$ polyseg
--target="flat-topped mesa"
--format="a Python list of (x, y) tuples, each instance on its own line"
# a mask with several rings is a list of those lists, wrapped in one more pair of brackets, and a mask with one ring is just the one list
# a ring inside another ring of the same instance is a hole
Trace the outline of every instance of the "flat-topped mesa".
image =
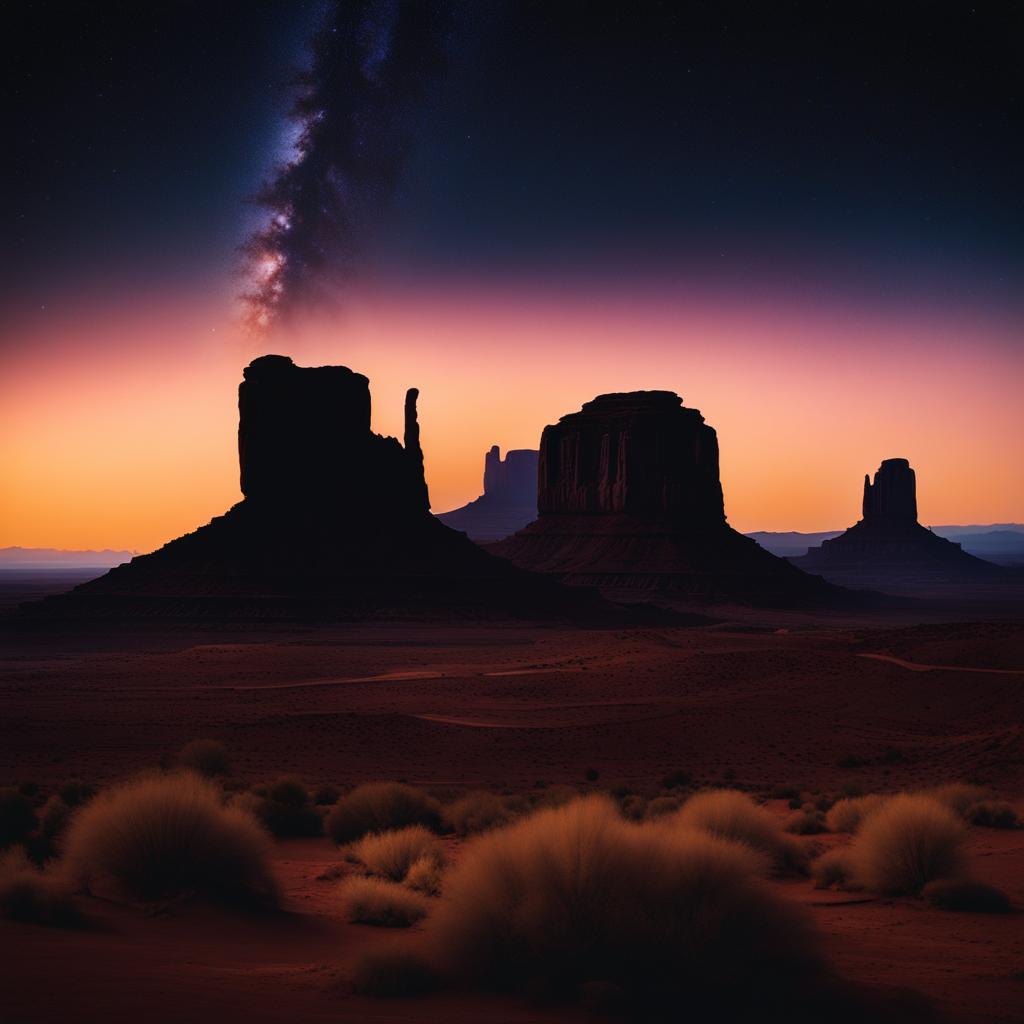
[(564, 514), (622, 514), (663, 518), (694, 526), (722, 526), (725, 520), (716, 430), (707, 425), (699, 411), (684, 407), (678, 394), (667, 391), (644, 391), (601, 395), (542, 431), (537, 509), (541, 515)]
[(509, 450), (502, 461), (499, 445), (493, 445), (486, 454), (483, 484), (485, 495), (510, 506), (536, 508), (539, 451), (527, 449)]
[(371, 403), (368, 378), (343, 366), (299, 367), (287, 356), (269, 355), (257, 358), (243, 371), (244, 380), (239, 387), (239, 421), (238, 436), (241, 490), (247, 501), (257, 505), (323, 507), (325, 514), (337, 514), (339, 505), (350, 518), (365, 508), (423, 514), (429, 510), (416, 412), (417, 389), (409, 389), (406, 400), (405, 449), (394, 439), (373, 434), (370, 427)]
[(865, 475), (862, 511), (864, 521), (917, 522), (916, 476), (907, 459), (900, 458), (885, 459), (875, 473), (874, 483)]
[(488, 549), (524, 568), (554, 574), (568, 583), (599, 586), (613, 593), (647, 591), (686, 600), (791, 604), (834, 600), (833, 587), (807, 576), (732, 529), (726, 521), (719, 471), (718, 435), (697, 410), (684, 407), (680, 396), (668, 390), (603, 394), (543, 430), (539, 466), (538, 516), (507, 539), (488, 545)]

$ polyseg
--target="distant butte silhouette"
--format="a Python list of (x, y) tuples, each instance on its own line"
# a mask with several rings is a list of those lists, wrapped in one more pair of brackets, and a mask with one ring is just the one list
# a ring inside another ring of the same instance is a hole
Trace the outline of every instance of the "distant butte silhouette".
[(803, 556), (792, 560), (795, 565), (856, 585), (859, 576), (872, 585), (907, 582), (929, 576), (1002, 575), (1000, 567), (964, 552), (961, 545), (934, 534), (918, 522), (916, 475), (906, 458), (892, 458), (883, 461), (872, 480), (865, 474), (861, 519), (843, 533), (812, 548)]
[(537, 513), (537, 483), (539, 451), (529, 449), (509, 450), (502, 461), (499, 447), (495, 445), (486, 453), (482, 496), (461, 507), (437, 516), (445, 525), (465, 533), (476, 542), (500, 541), (525, 526), (535, 518)]
[(537, 519), (509, 539), (486, 547), (523, 567), (558, 574), (570, 583), (598, 585), (611, 590), (654, 591), (709, 600), (783, 604), (834, 600), (841, 593), (820, 579), (809, 577), (732, 529), (727, 523), (719, 474), (719, 452), (716, 432), (696, 409), (685, 408), (679, 395), (664, 390), (601, 395), (543, 430), (540, 452)]
[(142, 619), (147, 617), (256, 623), (277, 619), (347, 619), (369, 617), (505, 616), (539, 618), (602, 615), (613, 609), (596, 594), (579, 594), (488, 554), (465, 536), (443, 525), (430, 512), (417, 415), (417, 390), (409, 389), (405, 405), (404, 445), (370, 430), (371, 403), (368, 378), (343, 366), (299, 367), (283, 355), (266, 355), (247, 366), (240, 386), (238, 439), (242, 501), (210, 523), (69, 592), (22, 608), (24, 616)]

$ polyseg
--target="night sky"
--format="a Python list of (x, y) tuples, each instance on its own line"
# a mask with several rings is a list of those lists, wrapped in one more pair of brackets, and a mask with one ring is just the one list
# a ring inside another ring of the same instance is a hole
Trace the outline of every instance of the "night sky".
[[(823, 256), (846, 286), (959, 288), (1011, 303), (1019, 292), (1024, 204), (1018, 179), (1022, 162), (1020, 41), (1024, 15), (1012, 5), (625, 3), (476, 3), (404, 5), (418, 15), (416, 31), (440, 35), (445, 62), (402, 113), (401, 136), (394, 139), (396, 191), (356, 233), (374, 268), (396, 273), (581, 271), (582, 265), (617, 274), (660, 266), (693, 274), (751, 274), (753, 268), (822, 271)], [(347, 5), (247, 3), (24, 5), (6, 49), (10, 153), (4, 233), (14, 264), (3, 274), (4, 304), (34, 299), (82, 278), (158, 274), (200, 278), (229, 268), (255, 212), (247, 204), (287, 150), (290, 77), (308, 63), (305, 40), (324, 19), (372, 20), (395, 5), (378, 2)], [(342, 79), (323, 97), (340, 124), (360, 101)], [(413, 39), (395, 59), (408, 65), (430, 42)], [(342, 168), (358, 173), (358, 153)]]
[[(534, 446), (541, 427), (602, 389), (673, 387), (720, 429), (728, 507), (742, 528), (841, 528), (861, 477), (891, 455), (915, 457), (930, 520), (1024, 518), (1019, 477), (1021, 414), (1012, 394), (1024, 368), (1024, 227), (1021, 54), (1024, 9), (1007, 4), (439, 2), (24, 3), (5, 14), (4, 94), (8, 121), (0, 313), (0, 459), (6, 460), (0, 540), (151, 545), (233, 501), (232, 390), (245, 359), (276, 348), (303, 360), (346, 362), (372, 375), (379, 429), (405, 386), (419, 384), (435, 509), (473, 498), (486, 446)], [(811, 460), (822, 491), (778, 494), (781, 478), (802, 479)], [(90, 530), (66, 535), (60, 510), (77, 500)], [(133, 485), (112, 520), (108, 491)], [(811, 447), (828, 415), (829, 444)], [(86, 454), (63, 451), (70, 432)], [(847, 398), (877, 389), (868, 405)]]

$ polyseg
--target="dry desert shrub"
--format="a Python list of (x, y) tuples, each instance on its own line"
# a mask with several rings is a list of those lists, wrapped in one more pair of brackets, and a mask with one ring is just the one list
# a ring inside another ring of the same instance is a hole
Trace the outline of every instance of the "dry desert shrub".
[(930, 881), (961, 876), (964, 865), (965, 830), (959, 818), (946, 806), (930, 796), (919, 794), (901, 794), (893, 797), (864, 821), (849, 851), (851, 871), (856, 880), (867, 889), (886, 894), (917, 894)]
[(428, 902), (424, 897), (396, 883), (377, 878), (353, 877), (345, 881), (341, 888), (342, 900), (347, 920), (356, 923), (388, 927), (408, 927), (425, 917), (428, 911)]
[(68, 807), (74, 808), (88, 802), (96, 794), (96, 789), (92, 784), (84, 782), (80, 779), (74, 778), (67, 780), (61, 784), (57, 791), (59, 796)]
[(774, 817), (743, 793), (733, 790), (712, 790), (692, 796), (670, 821), (676, 826), (701, 830), (717, 837), (742, 843), (767, 856), (778, 873), (806, 873), (806, 856), (798, 842), (784, 833)]
[(664, 796), (660, 797), (656, 797), (647, 803), (642, 816), (647, 820), (653, 820), (678, 811), (680, 806), (680, 799), (670, 796)]
[(986, 884), (967, 879), (941, 879), (929, 883), (922, 891), (923, 898), (931, 905), (942, 910), (962, 912), (991, 913), (1007, 913), (1012, 911), (1013, 907), (1007, 895), (1002, 890)]
[(396, 882), (404, 881), (413, 864), (421, 860), (432, 860), (439, 866), (443, 861), (443, 856), (432, 833), (419, 824), (401, 829), (367, 835), (352, 845), (351, 852), (371, 873)]
[(441, 818), (440, 805), (437, 800), (420, 790), (406, 784), (394, 782), (379, 782), (360, 785), (337, 803), (326, 819), (325, 831), (337, 844), (349, 843), (369, 833), (397, 829), (418, 824), (436, 830), (440, 825)]
[(1003, 800), (990, 799), (981, 801), (970, 806), (966, 813), (967, 820), (974, 825), (991, 828), (1012, 829), (1020, 827), (1020, 821), (1016, 812), (1012, 805)]
[(836, 833), (851, 833), (856, 832), (863, 822), (872, 814), (884, 805), (886, 797), (878, 795), (868, 795), (856, 797), (840, 799), (826, 812), (825, 823), (828, 831)]
[(477, 791), (465, 795), (444, 808), (443, 815), (445, 823), (458, 835), (463, 837), (486, 831), (509, 822), (514, 816), (506, 800), (495, 794), (484, 791)]
[(264, 905), (276, 903), (277, 888), (269, 866), (269, 839), (253, 816), (238, 806), (224, 806), (218, 787), (193, 774), (147, 776), (110, 788), (79, 810), (72, 819), (65, 838), (66, 862), (72, 879), (87, 887), (108, 883), (125, 896), (144, 900), (161, 899), (193, 892), (217, 901)]
[(226, 747), (223, 743), (212, 739), (194, 739), (183, 746), (177, 757), (178, 764), (182, 767), (209, 778), (228, 775), (230, 768), (230, 763)]
[(265, 787), (265, 795), (250, 804), (251, 809), (273, 835), (278, 838), (316, 837), (323, 834), (323, 819), (311, 803), (307, 789), (299, 780), (289, 777), (285, 777)]
[(71, 887), (64, 876), (53, 871), (42, 871), (33, 865), (23, 850), (17, 847), (0, 857), (0, 918), (60, 927), (74, 926), (81, 923), (81, 917), (71, 899)]
[(758, 991), (758, 1000), (768, 998), (778, 985), (815, 974), (819, 965), (802, 915), (773, 895), (761, 878), (762, 858), (746, 846), (691, 829), (634, 824), (623, 819), (610, 799), (594, 795), (556, 809), (543, 810), (508, 827), (474, 839), (448, 874), (431, 936), (441, 971), (471, 984), (551, 995), (578, 995), (582, 985), (600, 982), (619, 987), (638, 1003), (675, 1004), (682, 998), (690, 1011), (701, 993), (730, 997)]
[(974, 805), (990, 798), (991, 794), (982, 787), (967, 783), (951, 783), (930, 789), (925, 793), (950, 809), (954, 813), (963, 818), (967, 817), (969, 809)]
[(352, 979), (353, 991), (358, 994), (384, 998), (402, 998), (423, 995), (436, 988), (439, 980), (436, 973), (421, 956), (408, 949), (387, 949), (364, 953), (357, 958)]
[(439, 861), (433, 856), (425, 856), (413, 863), (406, 874), (404, 881), (406, 885), (412, 889), (425, 894), (435, 896), (440, 894), (443, 871), (443, 863)]
[(850, 888), (852, 884), (848, 850), (844, 849), (831, 849), (812, 862), (811, 869), (811, 875), (814, 881), (815, 888), (826, 889), (834, 887), (843, 888)]

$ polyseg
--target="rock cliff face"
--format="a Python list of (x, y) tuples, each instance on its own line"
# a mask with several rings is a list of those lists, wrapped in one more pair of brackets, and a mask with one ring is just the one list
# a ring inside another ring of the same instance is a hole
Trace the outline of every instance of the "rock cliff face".
[(907, 459), (889, 459), (882, 462), (872, 484), (868, 475), (865, 475), (862, 509), (862, 517), (865, 522), (876, 523), (892, 522), (917, 523), (916, 476)]
[(727, 525), (720, 480), (717, 435), (697, 410), (684, 407), (679, 396), (665, 390), (602, 395), (542, 431), (537, 519), (512, 537), (487, 547), (518, 565), (558, 575), (569, 583), (598, 585), (613, 591), (661, 591), (684, 598), (787, 604), (834, 600), (836, 592), (821, 580), (808, 577)]
[(520, 529), (535, 517), (537, 508), (538, 451), (523, 449), (509, 451), (503, 461), (499, 448), (496, 444), (485, 454), (484, 491), (482, 496), (464, 506), (437, 516), (445, 525), (465, 533), (473, 540), (483, 542), (500, 540)]
[(998, 567), (964, 552), (959, 544), (942, 538), (919, 524), (917, 517), (916, 476), (907, 459), (884, 459), (872, 480), (865, 475), (862, 519), (840, 535), (809, 549), (805, 555), (792, 561), (800, 567), (846, 585), (886, 588), (919, 585), (928, 581), (967, 575), (999, 575)]
[(576, 594), (486, 553), (463, 535), (444, 526), (430, 513), (414, 388), (406, 396), (404, 444), (370, 430), (370, 394), (367, 378), (342, 366), (299, 368), (289, 358), (275, 355), (256, 359), (246, 369), (239, 390), (239, 456), (243, 501), (206, 525), (63, 595), (26, 607), (26, 614), (65, 618), (174, 619), (254, 624), (262, 621), (380, 617), (511, 616), (522, 618), (605, 615), (611, 611), (596, 595)]

